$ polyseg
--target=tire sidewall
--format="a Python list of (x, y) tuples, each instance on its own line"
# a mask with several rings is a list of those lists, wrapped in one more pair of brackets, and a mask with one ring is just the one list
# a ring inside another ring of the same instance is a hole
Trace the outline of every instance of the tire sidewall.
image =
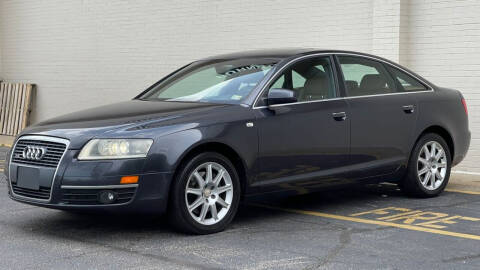
[[(427, 196), (435, 196), (439, 194), (444, 190), (448, 183), (450, 175), (451, 167), (451, 157), (450, 150), (447, 144), (443, 138), (439, 135), (430, 133), (430, 134), (423, 135), (417, 143), (410, 159), (409, 170), (409, 177), (416, 180), (414, 182), (416, 186), (421, 192)], [(418, 157), (421, 150), (424, 145), (430, 141), (434, 141), (440, 144), (445, 152), (447, 161), (447, 170), (445, 176), (445, 178), (440, 187), (434, 190), (429, 190), (425, 188), (422, 184), (418, 175), (417, 168)]]
[[(182, 168), (175, 180), (173, 191), (173, 203), (176, 204), (176, 211), (180, 211), (179, 215), (181, 216), (182, 221), (187, 223), (188, 230), (200, 234), (205, 234), (217, 232), (223, 230), (233, 219), (237, 211), (240, 198), (240, 193), (241, 191), (239, 178), (234, 166), (227, 158), (220, 154), (213, 152), (206, 152), (198, 155), (189, 160)], [(215, 162), (221, 164), (229, 173), (232, 181), (233, 189), (233, 198), (231, 207), (225, 217), (217, 223), (212, 225), (204, 225), (197, 222), (189, 213), (185, 200), (185, 189), (190, 175), (197, 167), (206, 162)]]

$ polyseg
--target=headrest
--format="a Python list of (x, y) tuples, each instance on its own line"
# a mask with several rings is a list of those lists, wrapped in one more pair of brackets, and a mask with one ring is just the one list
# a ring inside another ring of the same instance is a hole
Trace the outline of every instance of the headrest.
[(328, 83), (328, 79), (325, 73), (323, 72), (318, 72), (311, 78), (307, 79), (304, 85), (304, 91), (305, 95), (313, 95), (317, 96), (319, 95), (323, 95), (327, 96), (329, 87)]
[(353, 89), (353, 91), (357, 90), (359, 86), (358, 87), (358, 82), (353, 80), (346, 80), (345, 82), (347, 90), (348, 91), (352, 91)]
[(364, 76), (363, 77), (360, 84), (360, 89), (364, 90), (375, 90), (384, 89), (387, 83), (387, 81), (379, 74), (368, 74)]

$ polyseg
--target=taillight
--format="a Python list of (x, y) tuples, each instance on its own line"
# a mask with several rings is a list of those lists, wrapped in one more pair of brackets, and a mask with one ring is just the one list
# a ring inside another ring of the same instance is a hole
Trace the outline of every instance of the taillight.
[(466, 102), (464, 98), (461, 99), (463, 100), (461, 100), (465, 111), (466, 115), (468, 115), (468, 111)]

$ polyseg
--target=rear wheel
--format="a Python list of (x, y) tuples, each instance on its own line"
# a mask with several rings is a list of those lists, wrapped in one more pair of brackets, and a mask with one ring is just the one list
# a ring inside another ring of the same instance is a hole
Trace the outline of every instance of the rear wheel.
[(436, 196), (444, 190), (448, 182), (451, 168), (451, 158), (448, 146), (443, 138), (437, 134), (429, 133), (421, 137), (415, 146), (410, 159), (407, 171), (407, 174), (401, 185), (402, 188), (407, 194), (419, 197), (431, 197)]
[(207, 152), (195, 156), (180, 168), (180, 172), (173, 183), (169, 213), (171, 223), (175, 228), (187, 233), (204, 234), (214, 233), (224, 230), (233, 218), (237, 210), (240, 197), (240, 186), (237, 172), (231, 162), (225, 156), (212, 152)]

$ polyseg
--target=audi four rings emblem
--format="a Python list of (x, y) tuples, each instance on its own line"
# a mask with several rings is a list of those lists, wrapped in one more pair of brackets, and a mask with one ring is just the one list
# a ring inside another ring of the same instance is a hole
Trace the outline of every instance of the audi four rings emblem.
[(47, 150), (45, 147), (37, 146), (26, 146), (24, 149), (22, 154), (23, 154), (22, 158), (24, 159), (33, 160), (41, 160), (45, 154), (46, 154)]

